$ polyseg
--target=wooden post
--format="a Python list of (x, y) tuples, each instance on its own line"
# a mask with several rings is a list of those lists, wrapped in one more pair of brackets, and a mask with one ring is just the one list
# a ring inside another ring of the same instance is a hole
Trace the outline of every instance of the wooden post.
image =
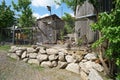
[(15, 44), (15, 25), (13, 25), (13, 32), (12, 43)]

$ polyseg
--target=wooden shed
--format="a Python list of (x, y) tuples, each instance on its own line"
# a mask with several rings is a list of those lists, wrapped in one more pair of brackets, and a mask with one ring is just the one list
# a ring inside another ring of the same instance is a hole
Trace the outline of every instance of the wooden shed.
[(79, 5), (77, 7), (76, 12), (76, 16), (75, 29), (76, 37), (76, 41), (79, 39), (83, 39), (84, 43), (90, 43), (94, 41), (95, 39), (96, 32), (93, 32), (90, 27), (90, 24), (95, 22), (96, 21), (96, 17), (95, 10), (92, 4), (89, 3), (88, 0), (87, 0), (83, 3), (85, 4)]
[(36, 42), (41, 43), (56, 43), (58, 38), (60, 37), (60, 31), (63, 29), (64, 25), (64, 21), (59, 18), (56, 14), (55, 14), (41, 18), (36, 21), (35, 30), (36, 31), (34, 37), (35, 40), (36, 38)]
[(95, 22), (97, 21), (97, 13), (100, 12), (110, 12), (112, 7), (113, 7), (112, 2), (112, 0), (98, 0), (98, 2), (100, 5), (97, 10), (99, 11), (96, 13), (96, 9), (94, 7), (89, 1), (90, 0), (85, 0), (83, 4), (81, 5), (77, 5), (76, 11), (76, 15), (75, 30), (75, 36), (76, 34), (75, 39), (77, 43), (78, 39), (82, 39), (83, 41), (83, 43), (91, 43), (93, 42), (99, 37), (97, 31), (95, 32), (92, 31), (90, 25)]

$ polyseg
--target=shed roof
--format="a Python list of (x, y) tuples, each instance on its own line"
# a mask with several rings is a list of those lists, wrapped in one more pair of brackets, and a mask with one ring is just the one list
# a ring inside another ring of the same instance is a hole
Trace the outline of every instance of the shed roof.
[(50, 17), (55, 18), (56, 18), (62, 21), (64, 21), (55, 14), (52, 15), (46, 16), (42, 18), (37, 19), (37, 21), (48, 18), (52, 18)]
[(93, 17), (96, 17), (96, 14), (87, 14), (89, 15), (81, 16), (76, 18), (76, 21), (82, 19)]

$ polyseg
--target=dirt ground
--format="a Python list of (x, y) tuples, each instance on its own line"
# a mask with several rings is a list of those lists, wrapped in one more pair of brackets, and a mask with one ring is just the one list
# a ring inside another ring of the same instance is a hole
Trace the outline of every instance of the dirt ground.
[(17, 61), (8, 57), (7, 56), (7, 52), (3, 51), (0, 51), (0, 80), (81, 80), (80, 77), (81, 76), (74, 73), (67, 71), (63, 69), (49, 69), (41, 68), (35, 65), (31, 65), (27, 63), (25, 63), (21, 61)]

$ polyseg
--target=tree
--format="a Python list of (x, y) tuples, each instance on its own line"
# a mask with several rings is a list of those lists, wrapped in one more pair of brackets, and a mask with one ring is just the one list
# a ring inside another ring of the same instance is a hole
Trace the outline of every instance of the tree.
[(4, 36), (1, 35), (0, 39), (4, 38), (2, 37), (7, 37), (7, 33), (6, 32), (3, 28), (7, 28), (13, 26), (13, 25), (15, 21), (15, 19), (14, 14), (15, 16), (14, 11), (13, 11), (9, 8), (12, 6), (7, 6), (5, 2), (5, 0), (3, 0), (1, 4), (0, 5), (0, 32), (2, 32), (2, 34), (6, 35)]
[[(99, 14), (98, 11), (99, 6), (100, 6), (98, 1), (96, 0), (89, 0), (90, 3), (92, 3), (96, 10), (98, 15), (99, 15), (98, 20), (97, 23), (93, 24), (92, 26), (93, 30), (98, 30), (99, 32), (99, 40), (96, 42), (95, 42), (93, 46), (99, 47), (99, 54), (98, 54), (101, 61), (104, 67), (107, 74), (111, 76), (111, 75), (113, 76), (119, 74), (120, 74), (118, 70), (120, 69), (120, 54), (119, 56), (120, 50), (120, 34), (119, 36), (120, 32), (120, 24), (119, 26), (120, 20), (119, 21), (120, 17), (120, 0), (117, 0), (113, 1), (115, 5), (115, 8), (109, 13), (101, 13)], [(69, 7), (76, 7), (72, 9), (75, 11), (77, 5), (81, 5), (86, 0), (61, 0), (61, 1), (66, 3)], [(104, 62), (103, 57), (108, 59), (109, 65), (109, 66)], [(118, 80), (120, 80), (120, 75), (118, 75)], [(73, 4), (72, 3), (76, 2), (77, 3)], [(76, 1), (80, 1), (80, 3), (78, 2)], [(106, 47), (105, 45), (104, 43), (106, 43)], [(117, 63), (117, 67), (116, 65)]]
[(74, 32), (75, 20), (76, 19), (69, 14), (67, 13), (64, 14), (66, 15), (61, 18), (65, 21), (64, 32), (63, 30), (64, 35), (70, 33)]
[(60, 4), (59, 2), (56, 1), (58, 0), (55, 0), (56, 3), (60, 5), (62, 3), (66, 3), (68, 7), (70, 7), (75, 13), (76, 8), (78, 4), (82, 4), (85, 0), (61, 0)]
[(14, 11), (13, 11), (9, 8), (12, 6), (7, 6), (5, 2), (5, 0), (3, 0), (1, 5), (0, 6), (0, 28), (4, 28), (11, 27), (14, 23), (15, 19), (14, 15)]
[[(76, 11), (77, 5), (81, 5), (87, 0), (61, 0), (61, 3), (66, 3), (68, 7), (70, 7), (75, 13)], [(89, 2), (93, 4), (93, 5), (97, 10), (98, 5), (98, 1), (96, 0), (89, 0)], [(54, 1), (58, 4), (61, 4), (56, 1), (56, 0)]]
[(18, 4), (16, 4), (12, 1), (13, 6), (16, 11), (21, 13), (17, 16), (19, 16), (18, 21), (20, 27), (32, 27), (35, 21), (35, 19), (32, 15), (32, 9), (30, 8), (31, 0), (18, 0)]
[[(119, 25), (120, 21), (120, 0), (115, 0), (115, 8), (109, 13), (103, 12), (105, 13), (100, 13), (98, 19), (97, 23), (93, 24), (92, 26), (93, 30), (99, 30), (101, 36), (100, 37), (98, 41), (94, 43), (94, 45), (92, 46), (97, 47), (99, 46), (101, 50), (102, 52), (102, 49), (104, 52), (101, 53), (103, 53), (107, 56), (103, 56), (108, 59), (109, 63), (109, 66), (107, 66), (109, 71), (108, 72), (109, 75), (113, 75), (113, 77), (117, 75), (119, 76), (118, 78), (116, 79), (119, 80), (119, 78), (120, 80), (120, 75), (117, 74), (120, 74), (120, 71), (119, 72), (120, 66), (120, 23)], [(106, 41), (107, 41), (107, 48), (106, 46), (105, 50), (103, 50), (105, 48), (101, 46), (103, 45), (102, 44)]]

